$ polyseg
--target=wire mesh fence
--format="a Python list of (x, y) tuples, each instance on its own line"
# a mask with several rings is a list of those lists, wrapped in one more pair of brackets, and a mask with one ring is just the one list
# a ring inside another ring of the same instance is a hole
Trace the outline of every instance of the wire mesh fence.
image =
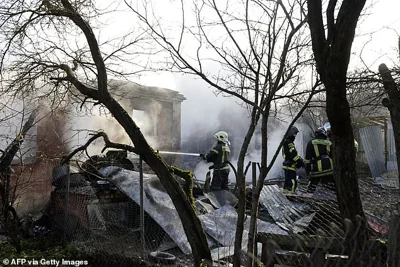
[[(170, 198), (155, 175), (144, 173), (143, 184), (140, 183), (140, 173), (138, 168), (123, 168), (106, 164), (98, 169), (95, 176), (72, 172), (64, 166), (57, 166), (53, 172), (53, 182), (55, 186), (45, 212), (46, 217), (50, 220), (63, 239), (74, 244), (89, 256), (92, 266), (138, 266), (145, 264), (164, 266), (193, 266), (191, 249), (184, 232), (181, 221)], [(353, 254), (347, 243), (355, 236), (348, 234), (347, 227), (341, 218), (334, 189), (321, 184), (313, 194), (306, 194), (306, 180), (300, 180), (297, 195), (283, 195), (279, 180), (264, 186), (260, 197), (257, 223), (258, 239), (256, 261), (260, 266), (262, 261), (269, 266), (351, 266), (348, 259)], [(369, 234), (369, 238), (363, 246), (363, 253), (359, 260), (363, 260), (365, 266), (386, 266), (388, 250), (389, 220), (396, 214), (396, 205), (400, 198), (398, 186), (395, 179), (385, 177), (381, 180), (374, 179), (366, 175), (359, 175), (359, 188)], [(199, 218), (203, 225), (216, 266), (230, 266), (233, 258), (237, 217), (237, 199), (233, 193), (226, 191), (215, 191), (204, 193), (202, 182), (196, 181), (194, 190), (196, 209)], [(248, 265), (247, 243), (250, 226), (251, 197), (251, 184), (247, 189), (246, 217), (243, 235), (242, 252), (243, 266)], [(230, 185), (232, 192), (235, 185)]]

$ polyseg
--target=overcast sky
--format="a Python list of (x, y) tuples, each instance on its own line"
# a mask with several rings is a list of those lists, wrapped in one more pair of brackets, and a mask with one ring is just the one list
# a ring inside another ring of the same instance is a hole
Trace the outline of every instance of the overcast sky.
[[(368, 67), (377, 72), (378, 64), (385, 63), (389, 66), (393, 66), (393, 61), (400, 63), (397, 52), (398, 35), (396, 29), (400, 33), (400, 0), (374, 0), (374, 2), (368, 1), (364, 13), (366, 13), (359, 22), (359, 26), (357, 32), (357, 36), (353, 45), (353, 54), (350, 68), (362, 66), (361, 57)], [(220, 109), (234, 106), (235, 98), (216, 97), (204, 82), (189, 76), (165, 74), (161, 78), (155, 79), (150, 78), (141, 80), (145, 83), (154, 85), (156, 81), (160, 82), (159, 86), (171, 88), (179, 91), (187, 97), (182, 106), (184, 112), (182, 112), (183, 128), (188, 127), (195, 120), (206, 123), (212, 123), (214, 118), (208, 114), (216, 114)]]
[[(357, 34), (353, 46), (353, 54), (349, 68), (356, 68), (363, 64), (377, 72), (378, 65), (385, 62), (389, 67), (393, 66), (393, 62), (400, 64), (400, 60), (397, 53), (398, 46), (398, 33), (400, 33), (400, 0), (367, 0), (366, 8), (363, 15), (358, 24)], [(176, 90), (181, 92), (187, 99), (182, 104), (182, 138), (190, 138), (190, 132), (202, 128), (203, 130), (210, 125), (218, 124), (218, 120), (225, 119), (219, 116), (220, 110), (234, 110), (233, 114), (242, 108), (237, 103), (237, 99), (215, 96), (213, 92), (206, 83), (192, 76), (166, 73), (156, 73), (158, 74), (143, 77), (139, 80), (132, 80), (145, 85), (162, 87)], [(115, 13), (111, 13), (104, 25), (103, 33), (98, 35), (100, 42), (119, 36), (138, 26), (132, 12), (124, 10), (117, 17)], [(169, 19), (181, 19), (173, 12), (171, 1), (163, 0), (155, 0), (157, 9)], [(110, 4), (102, 0), (98, 0), (103, 4)], [(115, 1), (110, 5), (117, 5)], [(121, 5), (119, 9), (124, 9)]]
[[(398, 37), (400, 34), (400, 0), (368, 0), (364, 10), (364, 14), (359, 21), (358, 25), (357, 34), (353, 44), (352, 56), (349, 69), (360, 66), (364, 64), (372, 70), (377, 71), (379, 64), (384, 63), (391, 67), (394, 63), (400, 63), (400, 60), (397, 53), (398, 45)], [(185, 88), (179, 88), (178, 84), (184, 84), (178, 80), (182, 79), (182, 75), (161, 74), (157, 74), (158, 79), (154, 79), (152, 76), (148, 77), (142, 77), (141, 82), (145, 84), (160, 86), (184, 92)], [(163, 9), (168, 7), (162, 6)], [(164, 12), (170, 14), (169, 12)]]
[[(357, 36), (353, 45), (353, 53), (358, 56), (362, 50), (363, 52), (363, 57), (369, 68), (376, 71), (380, 63), (385, 63), (389, 66), (393, 66), (393, 60), (399, 65), (400, 61), (397, 52), (398, 46), (398, 37), (400, 33), (400, 0), (374, 0), (372, 1), (367, 1), (365, 12), (366, 14), (359, 20), (358, 27)], [(355, 57), (353, 57), (354, 61), (358, 63)], [(362, 46), (366, 44), (364, 48)]]

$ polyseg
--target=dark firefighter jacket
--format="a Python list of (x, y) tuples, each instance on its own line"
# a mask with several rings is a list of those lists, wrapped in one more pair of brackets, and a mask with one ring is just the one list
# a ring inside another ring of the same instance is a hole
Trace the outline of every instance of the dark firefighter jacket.
[(225, 162), (232, 160), (231, 159), (231, 155), (229, 146), (225, 143), (220, 141), (218, 141), (217, 145), (207, 154), (205, 155), (205, 159), (209, 162), (211, 162), (215, 164), (213, 166), (214, 170), (225, 170), (229, 172), (230, 168), (228, 163)]
[(284, 159), (282, 168), (285, 169), (295, 171), (303, 165), (303, 161), (301, 157), (298, 154), (294, 144), (294, 137), (287, 137), (283, 143), (282, 152), (283, 159)]
[(332, 142), (322, 135), (317, 135), (314, 139), (310, 140), (307, 145), (305, 158), (306, 170), (310, 171), (310, 177), (317, 177), (329, 175), (332, 175), (333, 171), (333, 167), (332, 154), (331, 150)]

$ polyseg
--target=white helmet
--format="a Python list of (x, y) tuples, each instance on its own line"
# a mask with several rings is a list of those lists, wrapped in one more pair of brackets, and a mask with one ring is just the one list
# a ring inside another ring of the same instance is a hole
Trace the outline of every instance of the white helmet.
[(328, 132), (331, 130), (331, 126), (330, 122), (326, 122), (328, 123), (325, 123), (323, 127), (324, 127), (325, 131)]
[(228, 138), (228, 133), (224, 131), (220, 131), (218, 132), (213, 136), (217, 139), (217, 140), (222, 142), (229, 143)]

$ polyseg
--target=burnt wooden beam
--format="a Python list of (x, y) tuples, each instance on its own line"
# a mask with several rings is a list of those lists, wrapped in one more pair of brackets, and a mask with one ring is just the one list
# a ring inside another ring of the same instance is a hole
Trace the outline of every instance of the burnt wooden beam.
[(75, 154), (79, 153), (78, 152), (86, 150), (92, 142), (101, 137), (103, 138), (105, 145), (101, 152), (103, 152), (108, 148), (113, 148), (120, 149), (125, 151), (129, 151), (135, 153), (137, 153), (136, 149), (130, 145), (115, 143), (111, 141), (110, 140), (108, 136), (105, 132), (98, 132), (92, 136), (85, 144), (75, 149), (61, 160), (60, 165), (67, 164)]

